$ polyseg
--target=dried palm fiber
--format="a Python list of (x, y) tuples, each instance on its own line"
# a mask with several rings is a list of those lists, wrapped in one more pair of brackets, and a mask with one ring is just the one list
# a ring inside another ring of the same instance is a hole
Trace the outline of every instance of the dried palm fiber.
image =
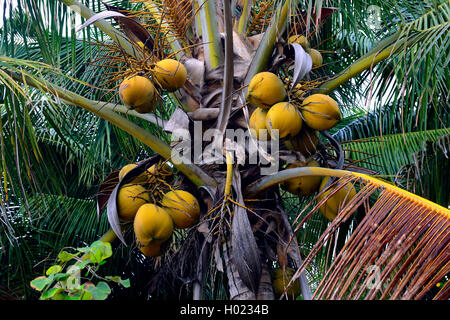
[(193, 21), (195, 13), (193, 10), (193, 1), (189, 0), (165, 0), (160, 2), (144, 0), (135, 0), (132, 2), (140, 3), (144, 3), (144, 6), (142, 10), (133, 13), (145, 21), (151, 22), (148, 24), (142, 24), (152, 30), (164, 33), (172, 42), (175, 38), (185, 46), (186, 33)]

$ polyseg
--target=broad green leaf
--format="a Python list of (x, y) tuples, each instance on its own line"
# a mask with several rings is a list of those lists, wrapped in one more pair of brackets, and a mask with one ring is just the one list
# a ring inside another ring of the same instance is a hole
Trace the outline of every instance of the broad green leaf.
[(78, 255), (79, 255), (79, 253), (73, 254), (69, 253), (66, 251), (61, 251), (58, 255), (58, 260), (61, 262), (66, 262), (72, 259)]
[(79, 265), (80, 264), (74, 264), (67, 268), (67, 273), (71, 275), (77, 273), (79, 273), (81, 269)]
[(85, 260), (76, 264), (81, 271), (83, 269), (89, 264), (93, 262), (89, 259), (88, 259), (86, 260)]
[(91, 246), (90, 259), (91, 259), (93, 263), (100, 263), (104, 260), (112, 256), (112, 251), (111, 244), (107, 242), (97, 241), (95, 241)]
[(92, 293), (88, 291), (85, 291), (82, 296), (81, 300), (95, 300), (95, 299)]
[(36, 278), (30, 282), (30, 286), (34, 289), (38, 291), (41, 291), (47, 286), (53, 282), (53, 279), (48, 278), (45, 276), (41, 276), (37, 278)]
[(70, 292), (68, 296), (68, 300), (81, 300), (84, 293), (82, 290), (75, 290), (77, 291)]
[(94, 288), (95, 286), (96, 285), (91, 282), (87, 282), (83, 284), (83, 287), (84, 293), (82, 297), (82, 300), (95, 300), (95, 299), (92, 293), (90, 292), (89, 291), (90, 288)]
[(62, 292), (55, 294), (52, 299), (53, 300), (69, 300), (69, 297), (67, 293), (65, 292)]
[(54, 274), (59, 273), (62, 269), (63, 268), (59, 265), (55, 265), (51, 266), (51, 267), (47, 269), (46, 274), (48, 276), (52, 274)]
[(107, 283), (102, 281), (97, 284), (97, 286), (87, 288), (87, 291), (91, 293), (94, 297), (95, 300), (105, 300), (111, 292), (110, 288)]
[(52, 298), (57, 294), (62, 292), (64, 290), (61, 288), (52, 288), (46, 291), (41, 295), (40, 299), (45, 300), (47, 300)]
[(54, 280), (57, 281), (62, 281), (66, 280), (69, 276), (69, 274), (65, 273), (56, 273), (58, 274), (54, 274)]
[(82, 248), (77, 248), (78, 251), (82, 253), (88, 253), (92, 250), (91, 249), (90, 247), (80, 247)]

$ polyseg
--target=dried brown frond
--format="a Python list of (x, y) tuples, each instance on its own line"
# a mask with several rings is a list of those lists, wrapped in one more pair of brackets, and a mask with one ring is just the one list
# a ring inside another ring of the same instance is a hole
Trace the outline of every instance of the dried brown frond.
[[(330, 263), (325, 269), (325, 274), (313, 296), (318, 299), (423, 299), (437, 283), (450, 273), (449, 253), (450, 239), (450, 211), (433, 203), (390, 185), (362, 176), (341, 177), (343, 183), (350, 182), (357, 186), (359, 191), (351, 201), (340, 209), (338, 215), (326, 228), (305, 260), (303, 265), (298, 269), (297, 275), (308, 266), (320, 252), (327, 251)], [(338, 253), (331, 249), (335, 246), (338, 229), (357, 212), (359, 207), (365, 214)], [(327, 197), (316, 204), (295, 228), (296, 233), (303, 224), (316, 214), (316, 210), (326, 201)], [(434, 298), (448, 296), (450, 287), (442, 286)], [(371, 196), (377, 196), (373, 204), (369, 201)]]

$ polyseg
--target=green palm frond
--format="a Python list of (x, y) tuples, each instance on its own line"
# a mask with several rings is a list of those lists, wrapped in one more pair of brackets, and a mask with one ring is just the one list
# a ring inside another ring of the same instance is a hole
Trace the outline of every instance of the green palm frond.
[(422, 149), (426, 141), (437, 141), (439, 137), (450, 134), (450, 129), (438, 129), (436, 130), (429, 130), (425, 131), (411, 132), (404, 134), (394, 134), (368, 138), (342, 143), (347, 158), (357, 161), (361, 161), (367, 159), (367, 163), (361, 162), (359, 165), (379, 172), (384, 176), (395, 178), (401, 168), (406, 165), (414, 163), (413, 154)]
[(447, 175), (450, 169), (449, 152), (450, 154), (450, 135), (445, 135), (433, 140), (424, 141), (422, 148), (417, 152), (412, 155), (413, 162), (404, 166), (399, 170), (397, 182), (404, 188), (408, 190), (443, 206), (448, 207), (450, 203), (450, 184)]
[[(357, 1), (349, 3), (345, 1), (331, 1), (326, 5), (339, 8), (322, 28), (319, 39), (311, 37), (312, 45), (323, 52), (325, 67), (312, 71), (321, 76), (346, 76), (344, 70), (361, 62), (361, 57), (367, 57), (391, 44), (398, 44), (410, 41), (411, 48), (402, 45), (398, 47), (398, 51), (369, 69), (353, 77), (347, 82), (341, 82), (332, 94), (350, 115), (365, 109), (367, 113), (379, 113), (378, 117), (383, 119), (379, 128), (386, 133), (399, 129), (403, 132), (444, 128), (448, 127), (447, 105), (448, 101), (448, 52), (449, 4), (445, 1), (394, 1)], [(374, 7), (380, 16), (379, 27), (371, 26), (372, 21), (368, 11), (368, 7)], [(305, 1), (304, 7), (315, 6)], [(415, 34), (417, 39), (411, 42)]]

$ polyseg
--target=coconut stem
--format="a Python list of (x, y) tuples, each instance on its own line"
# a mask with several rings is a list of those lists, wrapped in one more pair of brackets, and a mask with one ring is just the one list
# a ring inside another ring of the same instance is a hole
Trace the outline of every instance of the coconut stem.
[(202, 34), (202, 40), (204, 44), (205, 56), (205, 60), (208, 71), (212, 70), (216, 68), (222, 63), (223, 57), (218, 29), (217, 18), (216, 11), (215, 10), (214, 1), (210, 0), (202, 0), (198, 1), (199, 9)]
[(225, 40), (225, 54), (224, 77), (224, 81), (222, 95), (220, 112), (218, 118), (217, 128), (220, 132), (219, 138), (222, 137), (228, 124), (232, 106), (233, 74), (234, 76), (233, 45), (232, 15), (231, 12), (230, 1), (225, 0), (224, 3)]
[[(252, 61), (247, 72), (244, 82), (244, 84), (248, 84), (255, 74), (264, 70), (266, 67), (273, 52), (273, 49), (278, 36), (282, 34), (287, 26), (289, 10), (293, 1), (291, 0), (285, 0), (283, 4), (281, 1), (273, 18), (272, 17), (271, 23), (268, 28), (265, 32), (263, 37)], [(241, 92), (244, 98), (246, 95), (248, 87), (245, 87)]]
[(242, 7), (242, 11), (238, 21), (236, 21), (237, 25), (237, 32), (242, 36), (247, 29), (247, 25), (251, 11), (253, 0), (244, 0), (244, 3)]
[[(112, 38), (125, 52), (131, 56), (136, 57), (136, 51), (131, 43), (127, 40), (126, 36), (114, 28), (113, 28), (111, 24), (103, 20), (94, 23), (95, 27), (96, 26), (106, 34)], [(69, 7), (74, 11), (80, 14), (83, 18), (88, 19), (96, 14), (89, 8), (80, 2), (75, 0), (59, 0), (64, 4)]]
[(226, 177), (225, 194), (225, 199), (226, 199), (230, 196), (231, 192), (231, 188), (233, 179), (233, 160), (231, 154), (227, 150), (226, 155), (227, 173)]
[(405, 197), (413, 198), (442, 214), (450, 218), (450, 210), (447, 209), (439, 205), (396, 186), (371, 176), (361, 173), (344, 170), (331, 169), (318, 167), (298, 167), (300, 168), (286, 169), (270, 176), (265, 176), (249, 185), (246, 189), (244, 193), (248, 197), (254, 196), (267, 189), (273, 186), (294, 178), (306, 176), (325, 176), (336, 177), (353, 176), (376, 185), (381, 188), (384, 188), (392, 192), (401, 194)]

